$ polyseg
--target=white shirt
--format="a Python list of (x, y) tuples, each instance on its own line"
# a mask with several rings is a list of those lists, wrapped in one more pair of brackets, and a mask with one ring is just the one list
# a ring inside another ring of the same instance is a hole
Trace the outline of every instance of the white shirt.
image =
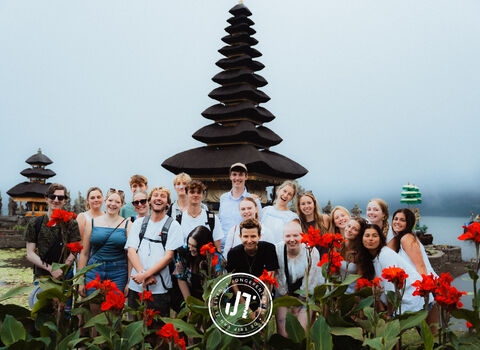
[[(239, 225), (234, 225), (229, 231), (225, 240), (225, 244), (223, 250), (223, 256), (226, 257), (228, 256), (228, 252), (234, 247), (242, 244), (240, 236), (240, 229)], [(274, 244), (273, 240), (273, 236), (270, 231), (266, 228), (262, 226), (261, 231), (260, 241), (265, 241)]]
[[(182, 214), (181, 226), (181, 230), (183, 234), (184, 243), (182, 244), (187, 244), (187, 239), (190, 232), (198, 226), (204, 226), (209, 229), (210, 229), (207, 218), (207, 211), (204, 209), (202, 209), (201, 214), (194, 218), (189, 215), (186, 209)], [(212, 233), (214, 241), (221, 240), (224, 235), (221, 226), (220, 221), (217, 215), (214, 215), (214, 229)]]
[(269, 206), (264, 208), (261, 220), (262, 228), (268, 228), (273, 235), (273, 241), (272, 243), (276, 244), (283, 241), (283, 232), (285, 224), (294, 220), (298, 220), (300, 222), (299, 218), (297, 214), (289, 210), (281, 211), (272, 206)]
[[(435, 277), (438, 277), (437, 273), (434, 270), (429, 260), (423, 245), (415, 235), (415, 238), (419, 244), (420, 245), (420, 249), (425, 266), (427, 271), (427, 275), (431, 274), (432, 272)], [(408, 254), (404, 250), (402, 245), (400, 243), (400, 248), (398, 254), (411, 264), (411, 265), (416, 271), (416, 268)]]
[[(183, 237), (178, 222), (174, 220), (171, 225), (168, 231), (167, 241), (164, 250), (160, 235), (163, 227), (166, 221), (167, 215), (163, 219), (158, 222), (154, 222), (150, 219), (148, 223), (144, 237), (139, 247), (140, 241), (139, 236), (142, 224), (146, 217), (139, 218), (133, 223), (126, 242), (125, 249), (132, 248), (138, 249), (137, 253), (144, 269), (147, 270), (155, 265), (160, 260), (165, 256), (165, 250), (175, 250), (183, 245)], [(168, 292), (163, 286), (160, 276), (158, 273), (155, 277), (158, 282), (149, 286), (149, 290), (154, 294), (163, 294)], [(171, 276), (167, 265), (160, 273), (167, 288), (172, 288)], [(141, 293), (143, 289), (141, 284), (138, 284), (131, 278), (128, 285), (131, 290)], [(131, 276), (138, 273), (133, 266)], [(160, 242), (149, 241), (148, 239), (156, 240)]]

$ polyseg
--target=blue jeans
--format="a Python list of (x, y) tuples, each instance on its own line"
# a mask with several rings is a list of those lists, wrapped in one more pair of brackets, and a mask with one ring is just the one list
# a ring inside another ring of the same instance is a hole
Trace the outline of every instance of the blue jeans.
[[(101, 263), (101, 265), (89, 271), (85, 275), (85, 284), (87, 284), (93, 280), (95, 280), (98, 274), (102, 283), (105, 280), (110, 280), (115, 283), (118, 289), (123, 293), (128, 279), (128, 267), (127, 258), (123, 259), (114, 261), (105, 261), (98, 259), (92, 256), (89, 260), (87, 265)], [(91, 294), (96, 290), (93, 288), (87, 290), (87, 295)]]

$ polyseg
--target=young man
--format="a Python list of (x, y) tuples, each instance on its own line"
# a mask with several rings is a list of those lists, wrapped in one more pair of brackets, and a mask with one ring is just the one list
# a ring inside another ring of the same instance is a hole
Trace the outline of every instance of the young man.
[[(232, 189), (228, 192), (224, 193), (220, 198), (219, 215), (223, 232), (228, 233), (230, 229), (236, 225), (239, 225), (242, 220), (240, 213), (239, 206), (240, 201), (245, 197), (255, 197), (246, 191), (245, 183), (248, 177), (247, 167), (242, 163), (235, 163), (230, 168), (230, 179), (232, 183)], [(257, 204), (259, 218), (261, 218), (261, 204), (258, 198), (254, 198)], [(222, 238), (221, 246), (223, 251), (226, 237)]]
[[(56, 270), (52, 270), (52, 263), (66, 263), (71, 265), (76, 257), (72, 254), (66, 253), (62, 254), (64, 243), (68, 243), (77, 242), (81, 240), (77, 221), (73, 219), (68, 222), (66, 231), (62, 233), (60, 225), (49, 227), (46, 225), (50, 220), (54, 209), (62, 209), (66, 202), (67, 196), (67, 191), (64, 185), (53, 183), (48, 189), (45, 195), (48, 207), (47, 215), (41, 216), (31, 220), (28, 224), (25, 231), (26, 247), (27, 260), (34, 264), (34, 276), (35, 280), (43, 276), (50, 275), (57, 279), (62, 278), (63, 273), (61, 269)], [(36, 295), (40, 290), (36, 287), (30, 296), (29, 300), (30, 308), (37, 302)], [(35, 285), (39, 285), (36, 280)]]
[[(148, 189), (148, 182), (146, 177), (142, 175), (133, 175), (131, 178), (129, 183), (132, 194), (139, 190), (147, 191)], [(120, 212), (120, 215), (125, 218), (129, 218), (137, 215), (137, 213), (134, 208), (132, 203), (128, 201), (122, 208)]]
[(152, 215), (137, 219), (131, 227), (125, 247), (128, 251), (129, 261), (133, 267), (131, 273), (131, 278), (129, 284), (128, 305), (136, 309), (138, 305), (138, 294), (145, 290), (152, 291), (153, 302), (149, 303), (148, 307), (160, 312), (160, 316), (169, 316), (171, 303), (168, 291), (172, 286), (172, 279), (168, 266), (174, 255), (174, 250), (183, 245), (183, 239), (178, 222), (166, 215), (166, 210), (170, 204), (170, 191), (163, 187), (158, 187), (151, 190), (148, 199)]
[(186, 210), (182, 212), (181, 216), (176, 218), (181, 224), (181, 229), (183, 234), (184, 244), (186, 244), (187, 237), (194, 228), (202, 225), (210, 229), (212, 233), (215, 246), (220, 253), (221, 251), (221, 239), (224, 237), (219, 218), (214, 213), (202, 207), (204, 194), (206, 187), (201, 181), (193, 180), (186, 187), (188, 202), (188, 206)]

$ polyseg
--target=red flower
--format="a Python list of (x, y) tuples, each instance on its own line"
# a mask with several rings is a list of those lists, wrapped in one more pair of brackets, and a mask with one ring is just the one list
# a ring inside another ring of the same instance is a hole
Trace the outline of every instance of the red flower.
[(322, 241), (318, 244), (326, 248), (331, 248), (332, 246), (336, 248), (340, 248), (341, 244), (344, 240), (341, 234), (337, 233), (326, 233), (320, 237), (322, 237)]
[(438, 285), (438, 278), (434, 277), (433, 273), (429, 275), (422, 274), (422, 280), (417, 280), (411, 285), (417, 289), (413, 292), (413, 296), (417, 296), (425, 297), (434, 292), (436, 289)]
[(371, 287), (372, 285), (372, 284), (369, 280), (364, 278), (359, 278), (361, 279), (358, 279), (356, 284), (358, 288), (362, 288)]
[(186, 346), (185, 341), (183, 338), (180, 338), (176, 337), (178, 338), (174, 339), (176, 344), (183, 350), (186, 350)]
[(139, 293), (138, 292), (141, 303), (143, 301), (153, 301), (152, 292), (150, 291), (143, 291), (142, 293)]
[(168, 342), (172, 340), (176, 337), (178, 338), (178, 333), (174, 328), (173, 324), (171, 323), (166, 323), (161, 329), (156, 332), (157, 336), (158, 335), (164, 340)]
[(115, 283), (110, 280), (104, 280), (102, 283), (101, 287), (100, 287), (106, 294), (112, 291), (119, 291)]
[(393, 266), (394, 267), (389, 267), (384, 269), (382, 272), (382, 277), (386, 280), (392, 283), (398, 287), (399, 289), (403, 288), (404, 284), (405, 281), (408, 276), (403, 269)]
[(270, 276), (270, 275), (267, 270), (264, 269), (262, 274), (259, 278), (259, 280), (260, 280), (267, 284), (274, 285), (277, 287), (278, 287), (278, 284), (276, 278)]
[(372, 283), (372, 287), (376, 288), (380, 288), (380, 283), (382, 280), (381, 278), (377, 277), (376, 277), (370, 282)]
[(80, 242), (72, 242), (74, 243), (69, 243), (66, 245), (68, 249), (69, 249), (71, 253), (80, 253), (83, 248), (84, 247), (80, 245)]
[(72, 212), (68, 212), (64, 210), (60, 209), (54, 209), (51, 218), (50, 216), (50, 220), (47, 224), (48, 227), (50, 227), (62, 222), (68, 222), (72, 219), (76, 219), (76, 215)]
[(215, 266), (219, 264), (219, 260), (218, 255), (215, 254), (212, 259), (212, 265)]
[(330, 263), (331, 274), (336, 273), (338, 272), (341, 266), (341, 261), (345, 260), (341, 257), (341, 254), (335, 251), (331, 251), (330, 253), (325, 253), (322, 257), (317, 266), (322, 266), (326, 263)]
[(151, 326), (153, 320), (155, 316), (155, 315), (159, 313), (159, 311), (155, 311), (152, 309), (145, 309), (143, 314), (144, 318), (144, 321), (147, 326)]
[(310, 226), (308, 232), (309, 233), (301, 233), (302, 237), (301, 243), (303, 243), (308, 246), (306, 247), (312, 248), (318, 245), (322, 242), (322, 236), (319, 229), (314, 229), (313, 226)]
[(461, 226), (467, 231), (457, 238), (460, 240), (471, 240), (478, 244), (480, 243), (480, 222), (473, 222), (473, 223), (467, 226)]
[(200, 254), (205, 256), (207, 251), (212, 254), (214, 254), (216, 252), (216, 248), (214, 246), (212, 242), (209, 242), (209, 243), (202, 246), (200, 250)]
[(473, 326), (470, 322), (466, 321), (466, 325), (468, 329), (469, 328), (473, 327)]
[(97, 289), (101, 288), (102, 285), (100, 281), (100, 277), (97, 272), (96, 275), (97, 275), (96, 279), (91, 281), (86, 285), (86, 289), (90, 289), (93, 288)]
[(461, 296), (468, 294), (464, 291), (462, 292), (458, 291), (455, 287), (451, 286), (444, 285), (439, 287), (436, 291), (435, 300), (440, 306), (450, 312), (458, 308), (464, 307), (460, 300)]
[(121, 310), (123, 307), (126, 299), (121, 291), (117, 290), (113, 291), (112, 289), (106, 296), (106, 301), (102, 303), (101, 308), (102, 311), (106, 311), (112, 309)]

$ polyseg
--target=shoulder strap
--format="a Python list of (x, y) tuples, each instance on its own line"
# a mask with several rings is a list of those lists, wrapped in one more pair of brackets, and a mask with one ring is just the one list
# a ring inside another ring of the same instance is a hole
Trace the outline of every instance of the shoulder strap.
[(289, 293), (290, 291), (290, 279), (288, 265), (288, 261), (286, 244), (284, 244), (284, 273), (285, 273), (288, 290)]
[(208, 210), (206, 211), (207, 217), (207, 221), (213, 236), (213, 232), (215, 227), (215, 215), (212, 211)]
[(44, 215), (37, 217), (35, 220), (35, 232), (37, 237), (38, 237), (43, 221), (45, 215)]
[(92, 216), (91, 220), (91, 224), (93, 230), (94, 224), (94, 219)]
[(148, 224), (148, 223), (150, 219), (150, 215), (147, 215), (144, 219), (142, 223), (141, 229), (139, 235), (139, 243), (137, 248), (137, 252), (140, 247), (142, 241), (144, 237)]
[[(126, 219), (124, 218), (108, 235), (104, 241), (102, 243), (91, 255), (92, 258), (98, 251), (100, 251), (109, 239), (113, 233), (114, 232), (115, 232)], [(93, 217), (92, 219), (92, 231), (93, 229)]]
[(172, 208), (173, 204), (170, 204), (168, 210), (167, 208), (166, 215), (167, 215), (171, 217), (172, 215)]
[(161, 232), (161, 237), (163, 248), (165, 249), (166, 244), (168, 236), (168, 232), (171, 225), (173, 221), (173, 218), (169, 216), (168, 215), (167, 220), (164, 225)]
[(176, 214), (176, 220), (181, 226), (182, 220), (182, 214), (184, 213), (180, 212), (177, 216)]

